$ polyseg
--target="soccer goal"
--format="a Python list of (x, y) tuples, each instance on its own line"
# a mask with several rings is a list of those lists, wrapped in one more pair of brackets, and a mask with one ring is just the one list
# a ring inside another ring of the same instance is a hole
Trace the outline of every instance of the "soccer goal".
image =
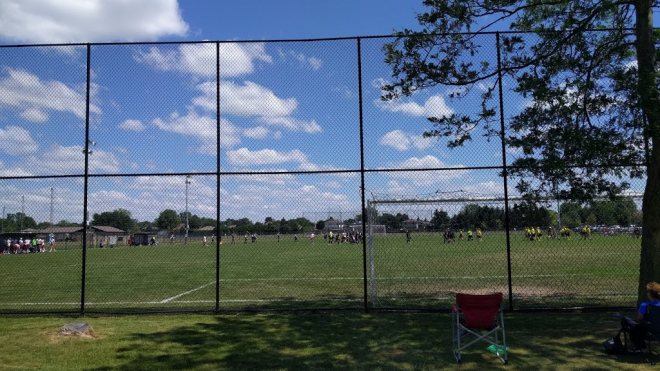
[[(418, 307), (435, 306), (439, 300), (449, 300), (447, 293), (464, 285), (466, 281), (462, 279), (468, 272), (470, 276), (482, 276), (483, 272), (469, 272), (470, 267), (461, 250), (467, 248), (467, 232), (470, 228), (476, 233), (476, 227), (481, 227), (481, 221), (471, 219), (473, 211), (476, 216), (486, 213), (500, 214), (504, 212), (504, 199), (500, 197), (489, 197), (461, 194), (403, 197), (381, 197), (373, 196), (367, 203), (367, 226), (366, 231), (367, 253), (367, 264), (370, 302), (373, 307)], [(504, 225), (492, 227), (489, 232), (502, 234)], [(465, 233), (462, 246), (458, 240), (460, 230)], [(496, 254), (498, 259), (506, 259), (505, 249), (502, 249), (503, 254)], [(506, 277), (506, 270), (496, 275)], [(447, 235), (451, 231), (453, 236)]]

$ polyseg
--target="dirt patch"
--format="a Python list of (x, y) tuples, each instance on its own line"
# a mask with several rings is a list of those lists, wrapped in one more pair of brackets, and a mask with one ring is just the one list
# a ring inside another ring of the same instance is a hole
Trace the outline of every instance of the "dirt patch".
[(90, 324), (79, 322), (72, 323), (66, 324), (58, 331), (58, 334), (64, 336), (68, 336), (88, 338), (95, 338), (95, 333), (93, 329)]
[[(513, 286), (513, 296), (519, 298), (560, 296), (566, 294), (548, 287), (536, 286)], [(461, 293), (481, 295), (501, 292), (506, 298), (509, 293), (508, 286), (503, 285), (501, 286), (493, 286), (481, 288), (460, 290)], [(456, 292), (452, 292), (454, 295)]]

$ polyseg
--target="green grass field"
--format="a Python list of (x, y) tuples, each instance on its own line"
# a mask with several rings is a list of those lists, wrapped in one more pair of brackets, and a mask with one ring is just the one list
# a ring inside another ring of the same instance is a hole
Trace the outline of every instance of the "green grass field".
[[(220, 310), (255, 309), (364, 308), (364, 278), (362, 245), (328, 245), (318, 236), (314, 245), (305, 237), (294, 243), (292, 236), (283, 236), (279, 244), (273, 236), (261, 236), (258, 242), (244, 244), (242, 239), (220, 245), (219, 306)], [(483, 241), (461, 241), (446, 245), (438, 234), (414, 234), (411, 243), (407, 244), (403, 235), (389, 234), (374, 238), (372, 254), (367, 248), (367, 297), (369, 307), (434, 309), (449, 308), (456, 291), (471, 292), (502, 291), (508, 298), (508, 276), (506, 238), (505, 233), (485, 233)], [(589, 242), (580, 239), (527, 241), (519, 234), (511, 234), (511, 266), (514, 308), (551, 308), (581, 306), (635, 306), (639, 264), (640, 241), (627, 236), (594, 236)], [(153, 247), (89, 248), (86, 255), (85, 312), (200, 310), (214, 310), (216, 303), (216, 247), (192, 242), (188, 244), (163, 244)], [(23, 312), (80, 311), (82, 290), (82, 249), (61, 244), (55, 253), (0, 256), (0, 312)]]

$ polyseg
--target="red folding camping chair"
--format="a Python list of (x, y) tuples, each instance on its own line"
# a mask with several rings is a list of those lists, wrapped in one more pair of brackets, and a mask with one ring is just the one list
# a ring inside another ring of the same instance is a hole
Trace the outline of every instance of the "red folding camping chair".
[(502, 293), (489, 294), (485, 295), (477, 295), (456, 293), (456, 303), (453, 307), (452, 316), (452, 343), (454, 356), (457, 362), (461, 363), (461, 351), (478, 342), (483, 341), (489, 343), (493, 346), (496, 355), (504, 364), (508, 363), (503, 312), (501, 307), (503, 299)]

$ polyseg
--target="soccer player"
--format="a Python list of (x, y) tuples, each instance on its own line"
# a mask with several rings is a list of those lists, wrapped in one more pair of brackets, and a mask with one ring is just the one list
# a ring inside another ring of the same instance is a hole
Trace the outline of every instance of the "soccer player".
[(52, 235), (49, 235), (50, 244), (50, 248), (49, 252), (52, 252), (56, 251), (55, 248), (55, 236), (51, 234)]
[(311, 243), (314, 244), (315, 234), (312, 232), (310, 235)]
[(410, 243), (411, 241), (411, 235), (409, 230), (406, 230), (406, 243)]
[(477, 228), (476, 235), (477, 235), (477, 239), (478, 241), (482, 241), (482, 232), (480, 228)]

